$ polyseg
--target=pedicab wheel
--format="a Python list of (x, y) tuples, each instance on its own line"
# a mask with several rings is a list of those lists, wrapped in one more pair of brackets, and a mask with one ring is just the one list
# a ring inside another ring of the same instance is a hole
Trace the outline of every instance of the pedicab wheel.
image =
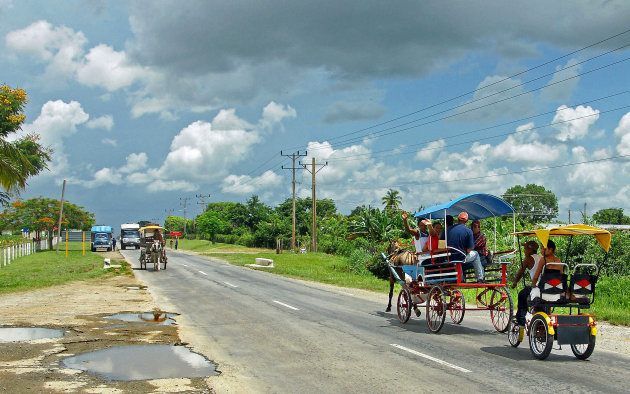
[(490, 311), (491, 320), (494, 326), (497, 331), (503, 333), (507, 331), (511, 320), (513, 316), (513, 302), (510, 293), (506, 287), (492, 288), (492, 295), (490, 301), (490, 305), (495, 305)]
[(411, 313), (411, 296), (408, 290), (402, 289), (399, 294), (397, 304), (397, 311), (398, 317), (400, 322), (404, 324), (409, 320)]
[(460, 324), (463, 320), (465, 312), (465, 299), (463, 294), (460, 290), (456, 290), (450, 293), (449, 306), (449, 310), (452, 321), (456, 324)]
[(517, 324), (516, 318), (513, 318), (510, 323), (508, 330), (508, 341), (512, 347), (518, 347), (522, 341), (524, 336), (524, 329)]
[(444, 324), (446, 313), (446, 297), (443, 288), (439, 285), (434, 285), (430, 291), (426, 303), (426, 314), (427, 324), (430, 330), (435, 333), (439, 332)]
[(535, 358), (542, 360), (546, 359), (549, 355), (552, 349), (553, 341), (554, 340), (553, 336), (549, 334), (547, 322), (544, 317), (540, 315), (536, 315), (531, 322), (529, 336), (529, 341), (530, 349)]
[(589, 333), (589, 344), (571, 344), (571, 349), (577, 359), (583, 360), (587, 359), (592, 353), (595, 347), (595, 343), (596, 337)]

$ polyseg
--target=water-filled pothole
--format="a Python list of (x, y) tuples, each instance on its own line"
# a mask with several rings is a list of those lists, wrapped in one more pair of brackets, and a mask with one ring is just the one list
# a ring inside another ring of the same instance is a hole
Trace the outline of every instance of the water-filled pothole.
[(122, 321), (129, 322), (143, 322), (154, 323), (158, 325), (175, 325), (176, 323), (173, 317), (178, 315), (174, 313), (159, 312), (155, 311), (156, 312), (134, 313), (123, 313), (107, 316), (103, 318)]
[(44, 328), (28, 327), (7, 327), (5, 328), (0, 328), (0, 342), (17, 342), (48, 338), (56, 338), (63, 337), (64, 334), (62, 330)]
[(66, 358), (63, 363), (66, 367), (96, 373), (112, 380), (141, 380), (165, 378), (190, 378), (212, 376), (217, 375), (216, 366), (200, 354), (194, 353), (184, 346), (157, 345), (137, 345), (116, 347)]

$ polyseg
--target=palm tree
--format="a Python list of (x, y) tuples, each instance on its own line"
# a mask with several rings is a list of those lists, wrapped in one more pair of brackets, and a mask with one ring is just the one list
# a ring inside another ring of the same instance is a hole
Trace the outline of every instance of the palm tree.
[(398, 190), (389, 189), (386, 194), (382, 199), (385, 211), (398, 211), (402, 202), (402, 198)]
[(363, 206), (361, 214), (358, 218), (349, 225), (349, 234), (348, 239), (353, 239), (358, 237), (362, 237), (368, 239), (374, 244), (387, 240), (391, 238), (396, 239), (401, 235), (402, 224), (399, 216), (391, 217), (384, 211), (381, 212), (379, 209), (368, 209)]

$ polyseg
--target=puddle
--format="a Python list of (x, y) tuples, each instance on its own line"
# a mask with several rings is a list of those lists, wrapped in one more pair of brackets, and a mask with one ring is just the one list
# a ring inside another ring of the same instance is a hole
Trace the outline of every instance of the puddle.
[(175, 325), (176, 321), (172, 317), (178, 315), (174, 313), (156, 312), (148, 312), (144, 313), (122, 313), (103, 317), (108, 319), (124, 321), (129, 322), (147, 322), (154, 323), (158, 325)]
[(137, 345), (111, 348), (66, 358), (63, 362), (65, 367), (96, 373), (112, 380), (140, 380), (170, 378), (188, 378), (212, 376), (219, 375), (216, 371), (216, 366), (200, 354), (194, 353), (184, 346), (158, 345)]
[(62, 330), (44, 328), (24, 327), (9, 327), (7, 328), (0, 328), (0, 342), (16, 342), (47, 338), (56, 338), (63, 337), (64, 334)]

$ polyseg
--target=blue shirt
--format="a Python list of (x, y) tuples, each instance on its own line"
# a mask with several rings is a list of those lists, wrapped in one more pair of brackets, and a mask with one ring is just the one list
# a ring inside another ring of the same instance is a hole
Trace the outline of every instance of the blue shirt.
[[(472, 230), (466, 226), (462, 224), (457, 224), (447, 229), (447, 246), (453, 247), (466, 253), (467, 249), (474, 250), (474, 238)], [(451, 250), (451, 260), (465, 260), (465, 255), (455, 251)]]

